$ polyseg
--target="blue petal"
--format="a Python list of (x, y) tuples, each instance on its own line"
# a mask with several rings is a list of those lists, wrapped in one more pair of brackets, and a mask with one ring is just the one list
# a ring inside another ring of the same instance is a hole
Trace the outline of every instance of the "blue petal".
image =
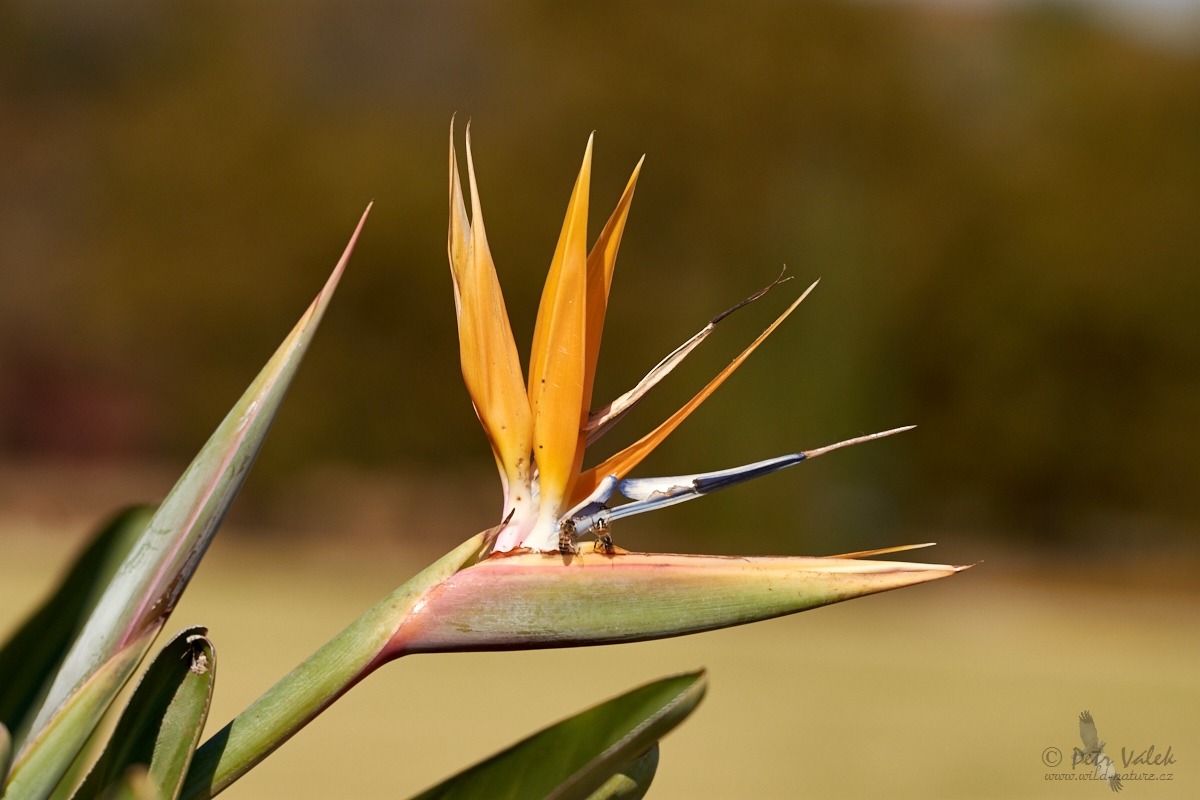
[(806, 459), (807, 453), (795, 453), (734, 468), (706, 473), (660, 478), (627, 479), (619, 483), (618, 488), (622, 495), (632, 500), (644, 501), (652, 499), (655, 495), (674, 496), (682, 489), (693, 495), (706, 494), (786, 468)]
[[(819, 448), (752, 463), (744, 466), (712, 472), (669, 477), (616, 480), (614, 475), (607, 476), (595, 493), (565, 517), (574, 519), (577, 532), (585, 532), (617, 519), (680, 503), (781, 470), (817, 456), (845, 447), (910, 430), (913, 426), (904, 427), (857, 437)], [(610, 509), (603, 506), (615, 488), (632, 502)]]
[(613, 508), (585, 509), (575, 516), (577, 530), (585, 531), (611, 521), (676, 504), (783, 469), (805, 460), (808, 456), (804, 453), (797, 453), (735, 468), (707, 473), (661, 478), (627, 479), (618, 484), (621, 494), (635, 501)]
[(602, 479), (593, 493), (572, 509), (563, 515), (561, 519), (577, 519), (594, 514), (604, 508), (606, 503), (618, 486), (618, 478), (614, 475), (609, 475)]

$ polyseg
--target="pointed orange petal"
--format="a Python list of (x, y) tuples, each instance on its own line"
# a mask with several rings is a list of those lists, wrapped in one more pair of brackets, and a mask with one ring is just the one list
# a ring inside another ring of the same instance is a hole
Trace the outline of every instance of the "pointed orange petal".
[(534, 456), (537, 462), (543, 515), (556, 514), (577, 471), (576, 452), (586, 414), (583, 398), (585, 352), (587, 260), (586, 234), (592, 148), (590, 136), (581, 169), (574, 188), (541, 299), (531, 354), (528, 389), (529, 404), (533, 414)]
[(581, 474), (574, 487), (570, 504), (577, 504), (593, 492), (604, 477), (613, 474), (622, 479), (643, 460), (680, 424), (722, 384), (775, 329), (785, 320), (816, 286), (815, 281), (796, 301), (749, 346), (687, 403), (653, 431), (626, 448), (595, 467)]
[(457, 157), (454, 141), (454, 119), (452, 118), (450, 129), (449, 154), (449, 196), (450, 200), (448, 240), (448, 253), (452, 277), (456, 313), (456, 317), (461, 317), (460, 273), (465, 267), (469, 251), (471, 226), (467, 214), (461, 188), (461, 180), (457, 164)]
[(471, 149), (469, 125), (466, 140), (469, 179), (472, 199), (473, 221), (468, 224), (459, 183), (455, 152), (451, 144), (451, 211), (449, 246), (452, 272), (455, 276), (461, 359), (464, 379), (476, 411), (491, 445), (504, 483), (506, 510), (529, 502), (529, 460), (532, 444), (532, 421), (519, 360), (505, 305), (486, 238)]
[(587, 277), (586, 298), (587, 306), (584, 391), (583, 408), (590, 410), (594, 380), (607, 306), (607, 302), (617, 255), (638, 178), (644, 159), (644, 155), (637, 164), (617, 205), (593, 247), (587, 259)]

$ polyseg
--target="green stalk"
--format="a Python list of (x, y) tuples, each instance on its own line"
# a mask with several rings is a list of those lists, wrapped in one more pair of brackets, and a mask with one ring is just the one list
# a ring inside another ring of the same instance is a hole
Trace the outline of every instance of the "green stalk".
[(481, 549), (486, 532), (472, 537), (383, 599), (288, 674), (197, 750), (180, 796), (181, 800), (201, 800), (215, 796), (269, 755), (359, 681), (389, 659), (383, 652), (396, 630), (428, 592), (469, 563)]

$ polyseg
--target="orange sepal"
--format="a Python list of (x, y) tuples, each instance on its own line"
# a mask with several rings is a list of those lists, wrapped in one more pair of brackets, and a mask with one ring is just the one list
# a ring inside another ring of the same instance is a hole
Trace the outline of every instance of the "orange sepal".
[(504, 483), (507, 507), (529, 503), (529, 461), (532, 444), (532, 420), (519, 359), (503, 297), (486, 237), (472, 155), (469, 124), (466, 135), (468, 172), (472, 202), (473, 219), (468, 223), (463, 202), (451, 127), (450, 163), (451, 195), (450, 224), (448, 248), (455, 285), (462, 371), (473, 404), (490, 443)]
[(586, 299), (587, 305), (584, 391), (583, 398), (583, 409), (590, 409), (594, 382), (609, 293), (618, 252), (640, 171), (644, 160), (644, 155), (636, 166), (617, 205), (594, 245), (587, 259), (587, 274)]
[(580, 430), (585, 422), (587, 410), (583, 403), (585, 341), (587, 266), (586, 235), (592, 149), (592, 140), (590, 136), (581, 169), (574, 187), (541, 299), (531, 352), (528, 387), (529, 405), (533, 415), (533, 451), (538, 467), (541, 508), (545, 514), (556, 514), (577, 470), (575, 456)]

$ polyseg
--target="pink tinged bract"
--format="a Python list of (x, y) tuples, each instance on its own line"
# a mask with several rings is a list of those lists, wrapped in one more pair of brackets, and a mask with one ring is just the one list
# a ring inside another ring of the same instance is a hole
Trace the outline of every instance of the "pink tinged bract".
[(422, 652), (529, 649), (641, 641), (690, 634), (786, 615), (852, 598), (939, 579), (967, 568), (951, 565), (809, 557), (743, 557), (583, 551), (573, 555), (525, 553), (494, 557), (459, 571), (431, 589), (397, 629), (387, 648), (389, 657)]

